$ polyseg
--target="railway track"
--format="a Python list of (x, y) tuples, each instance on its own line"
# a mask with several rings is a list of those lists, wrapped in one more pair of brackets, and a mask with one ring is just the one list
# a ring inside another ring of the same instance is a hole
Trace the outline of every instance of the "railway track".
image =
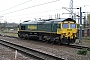
[[(63, 44), (65, 45), (62, 46), (67, 46), (68, 47), (80, 49), (84, 48), (88, 50), (89, 51), (90, 51), (90, 47), (79, 45), (74, 44), (68, 45)], [(12, 36), (2, 35), (0, 34), (0, 36), (8, 37), (15, 38), (19, 38), (17, 37)]]
[(88, 49), (86, 50), (90, 51), (90, 47), (80, 45), (72, 44), (70, 45), (62, 45), (65, 46), (73, 48), (82, 49)]
[(53, 54), (49, 54), (45, 52), (38, 51), (34, 49), (23, 46), (10, 42), (2, 39), (0, 39), (0, 44), (7, 46), (16, 50), (24, 53), (28, 55), (37, 59), (38, 60), (65, 60), (60, 57), (58, 57)]
[[(68, 45), (63, 44), (62, 46), (65, 46), (73, 48), (82, 49), (84, 48), (88, 50), (89, 51), (90, 51), (90, 47), (79, 45), (74, 44)], [(19, 38), (17, 37), (9, 36), (5, 35), (1, 35), (1, 36), (14, 38)]]

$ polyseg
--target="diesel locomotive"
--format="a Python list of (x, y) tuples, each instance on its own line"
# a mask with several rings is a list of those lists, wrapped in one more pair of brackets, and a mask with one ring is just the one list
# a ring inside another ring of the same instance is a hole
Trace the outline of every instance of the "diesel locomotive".
[(28, 39), (32, 37), (35, 38), (37, 37), (37, 40), (41, 40), (47, 42), (54, 42), (52, 43), (56, 42), (60, 44), (68, 44), (75, 43), (75, 41), (77, 37), (77, 25), (76, 21), (70, 18), (65, 18), (67, 19), (61, 18), (59, 19), (45, 19), (33, 21), (25, 21), (19, 24), (18, 37), (26, 39)]

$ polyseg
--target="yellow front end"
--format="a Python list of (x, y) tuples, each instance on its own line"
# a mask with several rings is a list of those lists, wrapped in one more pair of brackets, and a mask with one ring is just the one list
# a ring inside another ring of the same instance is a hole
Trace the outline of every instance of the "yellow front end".
[(72, 39), (76, 37), (77, 29), (61, 29), (61, 31), (58, 30), (57, 34), (61, 34), (61, 38), (67, 37), (66, 38), (70, 37), (70, 39)]
[(62, 23), (62, 22), (57, 23), (60, 24), (61, 28), (58, 28), (57, 30), (57, 34), (58, 34), (62, 35), (60, 37), (64, 42), (68, 42), (69, 40), (69, 43), (74, 43), (76, 38), (77, 30), (77, 24), (73, 22), (69, 21), (70, 22), (67, 21), (65, 22)]

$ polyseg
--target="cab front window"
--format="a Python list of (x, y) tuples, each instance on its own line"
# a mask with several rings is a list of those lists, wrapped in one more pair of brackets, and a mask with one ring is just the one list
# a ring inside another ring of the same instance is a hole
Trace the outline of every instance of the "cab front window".
[(63, 23), (62, 26), (62, 28), (68, 28), (68, 23)]
[(76, 28), (76, 24), (70, 24), (70, 28)]

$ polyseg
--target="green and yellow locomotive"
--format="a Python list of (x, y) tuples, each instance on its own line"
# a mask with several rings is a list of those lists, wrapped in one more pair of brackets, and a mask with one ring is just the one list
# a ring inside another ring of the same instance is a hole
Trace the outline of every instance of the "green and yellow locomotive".
[(26, 21), (22, 23), (19, 24), (19, 28), (18, 35), (20, 38), (25, 38), (25, 39), (33, 37), (33, 38), (37, 37), (38, 39), (39, 40), (40, 40), (48, 42), (56, 42), (60, 44), (60, 43), (65, 44), (67, 44), (74, 43), (76, 39), (77, 31), (77, 26), (76, 21), (70, 18), (66, 18), (68, 19), (51, 19), (45, 20), (31, 21)]

